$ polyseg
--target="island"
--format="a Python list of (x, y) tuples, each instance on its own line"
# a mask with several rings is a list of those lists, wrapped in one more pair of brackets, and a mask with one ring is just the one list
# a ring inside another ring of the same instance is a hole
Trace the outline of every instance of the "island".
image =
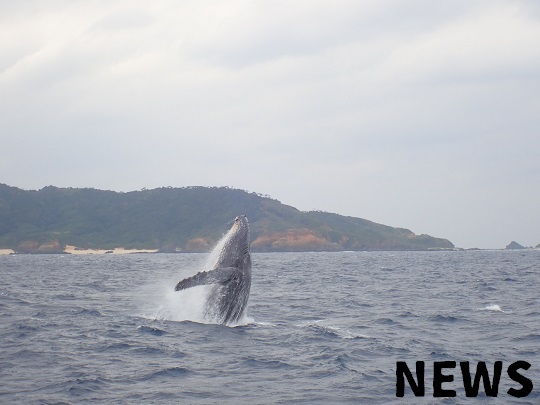
[(423, 234), (417, 235), (410, 230), (379, 224), (365, 219), (318, 211), (303, 212), (266, 195), (225, 187), (204, 187), (200, 186), (179, 188), (166, 187), (128, 192), (120, 192), (87, 188), (61, 188), (50, 186), (37, 190), (26, 190), (0, 183), (0, 250), (6, 252), (29, 253), (75, 253), (84, 251), (106, 253), (133, 251), (142, 252), (205, 252), (211, 249), (227, 230), (235, 216), (245, 214), (250, 219), (251, 247), (254, 252), (397, 250), (438, 250), (453, 249), (454, 245), (449, 240)]

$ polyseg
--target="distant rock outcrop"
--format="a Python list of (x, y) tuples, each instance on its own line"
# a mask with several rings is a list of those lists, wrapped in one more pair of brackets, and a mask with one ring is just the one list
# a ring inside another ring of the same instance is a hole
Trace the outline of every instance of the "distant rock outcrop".
[(505, 249), (511, 250), (524, 249), (526, 248), (513, 240), (511, 243), (507, 245)]

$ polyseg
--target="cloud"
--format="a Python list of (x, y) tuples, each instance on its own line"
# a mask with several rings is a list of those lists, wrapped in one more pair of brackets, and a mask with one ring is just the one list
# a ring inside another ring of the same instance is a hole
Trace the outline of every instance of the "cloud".
[(302, 209), (323, 209), (445, 237), (462, 246), (501, 247), (523, 234), (522, 244), (537, 244), (535, 233), (540, 221), (531, 208), (540, 204), (538, 151), (539, 73), (540, 9), (535, 2), (479, 1), (436, 3), (418, 0), (409, 2), (393, 1), (281, 2), (277, 1), (97, 2), (43, 2), (3, 3), (0, 7), (0, 130), (0, 174), (3, 181), (16, 186), (38, 188), (48, 184), (130, 190), (144, 187), (196, 185), (228, 185), (268, 194)]

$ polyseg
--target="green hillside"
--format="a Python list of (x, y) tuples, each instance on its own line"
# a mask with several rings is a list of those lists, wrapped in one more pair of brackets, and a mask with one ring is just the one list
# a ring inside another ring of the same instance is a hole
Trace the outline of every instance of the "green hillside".
[(322, 212), (303, 212), (265, 196), (225, 187), (210, 187), (164, 188), (123, 193), (91, 189), (45, 187), (37, 191), (20, 189), (0, 184), (0, 248), (10, 248), (20, 252), (33, 251), (62, 250), (65, 245), (96, 249), (111, 249), (118, 246), (142, 249), (158, 249), (162, 251), (207, 251), (228, 229), (236, 215), (245, 214), (250, 219), (252, 246), (253, 251), (366, 250), (423, 250), (435, 248), (452, 248), (453, 244), (447, 240), (424, 235), (416, 235), (408, 230), (386, 226), (363, 219)]

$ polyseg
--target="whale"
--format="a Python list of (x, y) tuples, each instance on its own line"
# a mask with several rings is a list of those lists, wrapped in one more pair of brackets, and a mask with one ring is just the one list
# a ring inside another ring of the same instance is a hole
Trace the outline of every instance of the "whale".
[(236, 324), (245, 316), (251, 285), (251, 262), (249, 232), (249, 224), (247, 216), (243, 215), (235, 218), (232, 226), (218, 246), (220, 246), (216, 260), (208, 271), (202, 271), (177, 283), (174, 291), (180, 291), (203, 285), (210, 285), (211, 288), (205, 303), (204, 315), (207, 320), (226, 325)]

